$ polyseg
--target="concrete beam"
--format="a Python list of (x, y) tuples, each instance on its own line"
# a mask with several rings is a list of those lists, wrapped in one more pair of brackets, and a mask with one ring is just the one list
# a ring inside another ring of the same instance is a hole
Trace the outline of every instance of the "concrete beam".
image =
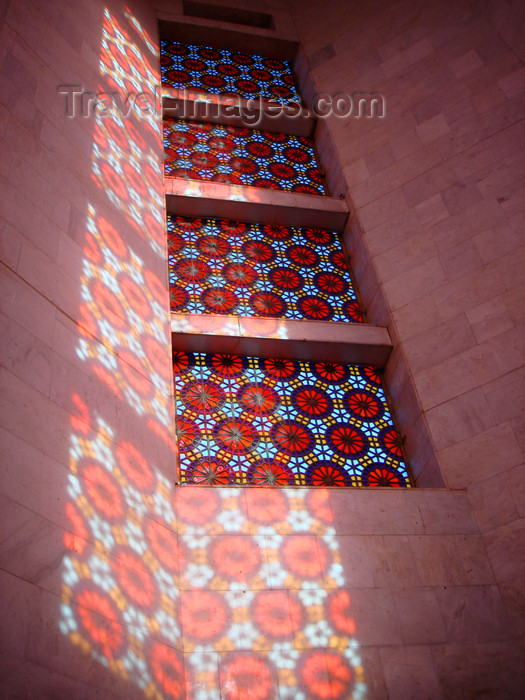
[(184, 351), (235, 354), (260, 357), (280, 357), (312, 361), (323, 361), (384, 367), (392, 348), (392, 342), (386, 327), (365, 324), (322, 322), (315, 321), (197, 314), (171, 313), (173, 347)]
[(162, 92), (163, 118), (181, 119), (242, 127), (255, 128), (268, 131), (312, 138), (315, 130), (316, 120), (314, 116), (309, 110), (298, 105), (287, 105), (276, 101), (264, 100), (249, 100), (236, 96), (232, 97), (211, 94), (196, 90), (163, 87)]
[(168, 212), (182, 216), (215, 217), (258, 223), (320, 228), (342, 233), (344, 229), (349, 213), (345, 200), (341, 198), (333, 198), (325, 196), (285, 192), (260, 188), (167, 177), (165, 181), (166, 205)]
[(158, 12), (159, 32), (161, 39), (212, 46), (220, 49), (225, 48), (230, 50), (256, 54), (277, 59), (293, 61), (297, 52), (299, 42), (275, 36), (275, 30), (252, 27), (247, 31), (242, 27), (237, 28), (226, 22), (193, 17), (191, 18), (164, 12)]

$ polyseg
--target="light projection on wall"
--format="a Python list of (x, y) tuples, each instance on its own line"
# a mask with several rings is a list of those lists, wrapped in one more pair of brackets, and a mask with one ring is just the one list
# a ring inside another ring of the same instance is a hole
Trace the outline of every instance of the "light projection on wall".
[(211, 181), (310, 194), (324, 195), (326, 192), (311, 140), (303, 137), (246, 128), (178, 120), (164, 120), (165, 172), (168, 177), (181, 177), (196, 180)]
[(250, 358), (220, 354), (215, 355), (174, 351), (174, 367), (181, 476), (185, 483), (212, 484), (248, 483), (258, 485), (361, 486), (409, 486), (409, 478), (403, 461), (400, 442), (392, 422), (379, 377), (373, 368), (322, 362), (315, 363), (275, 358)]
[[(131, 110), (125, 117), (117, 108), (94, 115), (93, 179), (103, 192), (104, 215), (88, 204), (78, 328), (80, 339), (76, 354), (85, 364), (90, 381), (71, 397), (76, 410), (72, 423), (67, 514), (71, 526), (64, 543), (71, 553), (64, 560), (61, 629), (72, 643), (110, 669), (117, 676), (144, 690), (144, 698), (185, 697), (183, 665), (180, 652), (181, 644), (177, 598), (173, 593), (173, 562), (177, 557), (176, 545), (170, 553), (171, 562), (165, 558), (175, 536), (167, 527), (173, 527), (174, 520), (162, 517), (172, 491), (171, 475), (176, 458), (173, 431), (173, 405), (168, 384), (171, 372), (165, 349), (168, 343), (166, 283), (149, 267), (152, 261), (166, 258), (165, 228), (162, 215), (163, 193), (159, 125), (150, 113)], [(104, 12), (99, 91), (146, 92), (154, 87), (156, 78), (150, 67), (159, 51), (128, 10), (120, 17)], [(139, 420), (149, 433), (148, 445), (141, 445), (134, 434), (133, 420)], [(147, 566), (156, 551), (165, 568), (156, 578)], [(141, 244), (140, 254), (125, 241), (126, 235)], [(151, 460), (151, 444), (159, 445), (157, 462)]]
[[(158, 158), (160, 138), (154, 101), (157, 95), (156, 74), (152, 68), (157, 50), (146, 35), (134, 25), (129, 13), (127, 30), (118, 24), (112, 15), (106, 10), (104, 17), (100, 71), (104, 86), (99, 86), (99, 91), (105, 94), (115, 90), (121, 97), (121, 107), (128, 105), (127, 109), (116, 108), (95, 110), (96, 126), (94, 136), (92, 177), (115, 206), (124, 212), (127, 220), (161, 256), (165, 251), (163, 208), (163, 191), (160, 176)], [(137, 32), (144, 48), (142, 52), (130, 39), (130, 32)]]
[(169, 340), (166, 331), (166, 289), (158, 276), (143, 266), (142, 261), (125, 242), (114, 226), (103, 217), (97, 217), (94, 209), (90, 206), (87, 227), (89, 234), (83, 272), (81, 277), (83, 302), (79, 310), (80, 320), (79, 329), (82, 336), (77, 354), (91, 365), (93, 373), (120, 399), (126, 402), (136, 414), (144, 418), (147, 425), (169, 445), (173, 442), (172, 432), (173, 420), (171, 399), (165, 383), (168, 372), (165, 360), (165, 348)]
[(261, 97), (271, 100), (300, 103), (300, 98), (296, 89), (290, 62), (241, 52), (234, 52), (224, 48), (218, 49), (208, 46), (202, 46), (174, 41), (161, 41), (161, 71), (163, 84), (177, 89), (188, 88), (200, 90), (207, 93), (227, 95), (237, 95), (250, 99)]
[[(102, 154), (99, 148), (102, 133), (118, 127), (119, 116), (111, 127), (107, 116), (94, 122), (94, 180), (102, 190), (92, 196), (103, 205), (88, 205), (78, 327), (79, 386), (72, 397), (70, 468), (66, 514), (70, 524), (64, 543), (60, 629), (79, 654), (92, 658), (114, 675), (114, 695), (151, 699), (302, 700), (361, 700), (367, 694), (351, 603), (344, 579), (328, 494), (324, 489), (175, 488), (176, 462), (171, 390), (172, 374), (168, 351), (169, 308), (167, 285), (157, 274), (165, 265), (166, 238), (161, 256), (160, 224), (153, 211), (156, 198), (162, 196), (162, 180), (151, 178), (153, 192), (146, 202), (153, 219), (150, 231), (143, 211), (130, 208), (134, 179), (127, 177), (122, 154), (115, 150), (113, 164), (119, 162), (114, 180), (100, 178)], [(108, 75), (108, 53), (124, 67), (129, 50), (146, 66), (156, 49), (128, 11), (120, 16), (105, 14), (101, 74)], [(137, 114), (114, 139), (149, 139), (151, 124)], [(136, 157), (136, 173), (150, 162), (148, 148), (126, 149)]]
[(116, 674), (137, 684), (148, 698), (192, 698), (199, 700), (230, 698), (348, 700), (366, 698), (364, 675), (355, 632), (350, 593), (346, 589), (326, 490), (184, 488), (175, 491), (169, 481), (146, 463), (132, 445), (121, 443), (115, 451), (111, 446), (115, 436), (101, 420), (93, 419), (84, 406), (82, 435), (77, 436), (71, 483), (76, 502), (67, 509), (74, 533), (67, 542), (75, 554), (66, 559), (62, 629), (73, 641)]
[(177, 312), (227, 314), (319, 320), (362, 322), (362, 317), (339, 240), (335, 233), (317, 229), (300, 229), (276, 225), (264, 225), (214, 219), (200, 219), (168, 215), (168, 244), (171, 310)]

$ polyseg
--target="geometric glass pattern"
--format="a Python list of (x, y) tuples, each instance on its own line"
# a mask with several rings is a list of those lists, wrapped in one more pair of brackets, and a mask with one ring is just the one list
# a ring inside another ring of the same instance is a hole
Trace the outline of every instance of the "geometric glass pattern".
[(180, 478), (182, 483), (210, 485), (245, 484), (269, 486), (410, 486), (400, 440), (392, 422), (379, 375), (374, 368), (323, 362), (310, 362), (286, 359), (245, 357), (220, 354), (191, 353), (173, 350), (177, 427), (180, 452)]
[(289, 61), (236, 52), (225, 49), (217, 49), (207, 46), (189, 45), (174, 41), (161, 41), (161, 71), (163, 84), (177, 89), (190, 88), (213, 94), (236, 95), (249, 99), (261, 97), (286, 103), (300, 101)]
[(171, 308), (173, 312), (226, 314), (346, 322), (362, 322), (362, 317), (338, 236), (333, 232), (312, 228), (300, 229), (278, 225), (252, 224), (227, 220), (180, 217), (168, 214), (168, 248)]
[(322, 176), (316, 158), (312, 140), (305, 137), (282, 134), (254, 129), (178, 120), (164, 120), (165, 176), (227, 183), (311, 194), (326, 194), (322, 181)]

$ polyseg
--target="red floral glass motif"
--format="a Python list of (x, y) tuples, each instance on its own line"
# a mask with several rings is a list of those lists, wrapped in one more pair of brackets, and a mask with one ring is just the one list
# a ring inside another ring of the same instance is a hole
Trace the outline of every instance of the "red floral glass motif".
[(273, 225), (262, 225), (214, 219), (191, 219), (169, 215), (168, 220), (169, 241), (170, 287), (173, 311), (200, 313), (211, 313), (303, 319), (359, 322), (363, 320), (347, 269), (326, 272), (332, 265), (330, 258), (341, 246), (335, 233), (316, 229), (302, 229)]
[[(400, 440), (393, 425), (377, 373), (371, 368), (323, 362), (310, 363), (283, 358), (252, 358), (223, 354), (211, 355), (175, 352), (174, 369), (178, 415), (181, 479), (183, 483), (210, 485), (249, 484), (270, 486), (307, 485), (322, 487), (368, 486), (410, 486), (410, 481), (403, 460)], [(269, 518), (269, 506), (265, 504), (262, 517)], [(253, 503), (251, 516), (256, 517)]]
[(267, 99), (298, 103), (300, 100), (289, 61), (264, 57), (259, 55), (236, 52), (223, 48), (219, 50), (206, 46), (170, 41), (161, 41), (161, 72), (163, 84), (180, 89), (185, 88), (218, 94), (237, 95), (250, 99), (261, 97)]
[[(217, 124), (167, 119), (164, 124), (165, 176), (205, 181), (211, 181), (265, 188), (272, 187), (286, 191), (322, 195), (326, 194), (313, 146), (313, 141), (305, 137), (285, 135), (285, 141), (281, 140), (279, 134), (258, 130)], [(286, 155), (289, 150), (287, 143), (294, 143), (296, 151), (303, 153), (303, 159), (291, 159)], [(193, 142), (188, 149), (188, 138)], [(223, 146), (227, 141), (228, 149)]]

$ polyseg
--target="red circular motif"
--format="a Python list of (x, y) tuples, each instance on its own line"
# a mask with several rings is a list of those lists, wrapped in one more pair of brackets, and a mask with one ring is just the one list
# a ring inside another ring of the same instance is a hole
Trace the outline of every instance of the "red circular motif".
[(345, 658), (338, 652), (324, 651), (320, 652), (311, 652), (302, 662), (300, 671), (301, 677), (309, 693), (309, 697), (313, 700), (346, 700), (352, 696), (353, 678), (349, 665)]
[(197, 424), (192, 420), (184, 418), (177, 418), (176, 421), (176, 430), (175, 428), (176, 435), (181, 445), (189, 447), (194, 446), (200, 441), (201, 434)]
[(270, 224), (264, 225), (262, 227), (264, 234), (275, 240), (285, 240), (291, 237), (292, 233), (292, 229), (288, 227), (280, 225), (274, 224)]
[(269, 376), (275, 379), (279, 379), (283, 380), (291, 378), (297, 374), (298, 370), (295, 363), (291, 360), (278, 358), (270, 358), (261, 360), (263, 371)]
[(287, 466), (274, 462), (256, 463), (250, 467), (248, 474), (249, 482), (255, 485), (278, 486), (284, 486), (293, 484), (295, 480), (294, 474)]
[(204, 292), (201, 296), (201, 300), (206, 307), (213, 312), (218, 313), (232, 313), (238, 305), (239, 301), (236, 295), (232, 292), (226, 289), (212, 289)]
[(363, 471), (362, 478), (364, 486), (375, 487), (405, 487), (408, 485), (403, 475), (397, 472), (393, 467), (385, 466), (374, 466)]
[(257, 163), (256, 163), (248, 158), (243, 158), (237, 157), (230, 160), (230, 165), (235, 172), (239, 172), (245, 174), (253, 174), (257, 172), (258, 168)]
[(249, 302), (251, 307), (257, 314), (265, 316), (274, 317), (283, 316), (286, 310), (286, 303), (277, 295), (270, 292), (257, 292), (251, 296)]
[(170, 307), (172, 311), (182, 310), (187, 304), (189, 297), (188, 293), (184, 290), (170, 285)]
[(106, 659), (111, 660), (117, 657), (122, 649), (124, 642), (124, 629), (120, 622), (117, 609), (113, 601), (90, 586), (82, 590), (76, 595), (74, 608), (77, 612), (83, 627), (89, 635), (96, 649), (100, 651)]
[(176, 229), (182, 233), (187, 235), (200, 230), (202, 228), (203, 220), (204, 219), (198, 218), (181, 217), (179, 216), (173, 217), (173, 215), (168, 215), (168, 222), (172, 222)]
[(297, 599), (283, 591), (266, 591), (258, 593), (251, 607), (252, 614), (259, 628), (272, 639), (286, 639), (292, 637), (293, 633), (301, 628), (303, 619), (303, 607)]
[(332, 410), (332, 402), (325, 392), (320, 391), (314, 387), (301, 387), (292, 393), (292, 403), (303, 413), (307, 415), (319, 417), (327, 415)]
[(241, 655), (236, 655), (222, 664), (219, 669), (221, 689), (224, 700), (273, 700), (275, 696), (275, 684), (268, 662), (251, 653), (245, 653)]
[(362, 456), (368, 449), (369, 445), (366, 436), (355, 428), (346, 424), (337, 424), (328, 430), (328, 439), (336, 452), (345, 456), (355, 457)]
[(317, 320), (327, 320), (333, 316), (333, 310), (329, 303), (318, 297), (310, 296), (306, 296), (299, 300), (297, 304), (299, 311), (307, 318)]
[(149, 607), (155, 602), (157, 595), (157, 588), (151, 575), (145, 571), (144, 566), (141, 559), (134, 554), (131, 550), (122, 550), (112, 553), (111, 566), (115, 572), (122, 589), (132, 601), (143, 607)]
[(331, 620), (338, 631), (348, 635), (353, 635), (355, 632), (355, 623), (350, 613), (350, 598), (349, 593), (345, 590), (339, 590), (333, 594), (329, 599), (328, 604), (329, 615)]
[(223, 389), (218, 385), (208, 381), (201, 382), (193, 382), (186, 386), (182, 393), (183, 401), (191, 408), (200, 413), (211, 413), (219, 409), (225, 401), (225, 395)]
[(243, 357), (224, 354), (213, 354), (207, 360), (207, 364), (216, 372), (225, 377), (232, 377), (240, 375), (245, 370), (246, 363)]
[(269, 276), (270, 280), (274, 286), (287, 290), (298, 290), (304, 283), (303, 277), (295, 271), (289, 268), (278, 268), (270, 271)]
[(211, 549), (211, 553), (216, 571), (230, 579), (237, 581), (245, 581), (257, 571), (261, 565), (261, 555), (260, 550), (252, 538), (243, 536), (235, 535), (237, 536), (215, 538)]
[(360, 309), (357, 301), (346, 302), (343, 306), (343, 314), (347, 317), (349, 321), (356, 323), (361, 323), (364, 321), (364, 317)]
[(222, 270), (222, 274), (226, 281), (238, 287), (248, 287), (254, 284), (260, 275), (250, 265), (241, 263), (232, 263), (224, 266)]
[(268, 169), (272, 174), (272, 175), (280, 180), (291, 180), (296, 174), (294, 169), (290, 165), (286, 165), (286, 163), (272, 163)]
[(174, 371), (178, 373), (182, 373), (186, 371), (191, 368), (192, 364), (192, 357), (187, 353), (182, 351), (178, 351), (174, 350), (172, 355), (173, 359), (173, 363)]
[(284, 494), (279, 490), (261, 489), (249, 489), (245, 492), (247, 504), (247, 510), (249, 518), (261, 523), (271, 523), (286, 520), (288, 513), (288, 501)]
[(334, 519), (329, 498), (329, 492), (325, 489), (308, 490), (306, 500), (309, 511), (317, 518), (327, 523), (332, 523)]
[(266, 415), (272, 414), (276, 409), (280, 402), (278, 394), (272, 389), (263, 385), (250, 384), (242, 387), (238, 394), (238, 400), (248, 411)]
[(327, 294), (334, 295), (338, 295), (346, 292), (348, 286), (345, 280), (338, 275), (328, 272), (324, 272), (317, 275), (315, 279), (315, 282), (319, 288)]
[(180, 571), (181, 567), (182, 554), (178, 538), (171, 530), (154, 520), (146, 518), (146, 537), (151, 548), (163, 566), (172, 571)]
[(379, 433), (379, 438), (384, 448), (393, 455), (398, 458), (403, 458), (402, 440), (394, 428), (385, 428)]
[(195, 640), (210, 640), (219, 638), (226, 629), (228, 613), (226, 606), (224, 596), (219, 593), (205, 590), (182, 591), (181, 610), (181, 620), (184, 637), (189, 637)]
[(230, 419), (221, 422), (216, 425), (214, 429), (214, 437), (225, 450), (232, 452), (247, 452), (254, 448), (258, 441), (258, 434), (254, 427), (246, 421), (238, 419)]
[(320, 378), (331, 383), (340, 383), (347, 378), (347, 370), (345, 366), (337, 363), (318, 362), (314, 364), (314, 369)]
[(249, 241), (242, 246), (243, 254), (248, 258), (257, 262), (261, 262), (263, 263), (272, 261), (275, 256), (273, 249), (267, 244), (261, 241)]
[(285, 452), (295, 456), (305, 455), (313, 448), (313, 438), (310, 430), (301, 424), (292, 420), (288, 420), (273, 426), (271, 432), (271, 437), (276, 446)]
[(247, 224), (243, 222), (234, 221), (228, 220), (221, 220), (219, 223), (220, 230), (225, 233), (229, 235), (238, 235), (244, 233), (247, 229)]
[(355, 414), (363, 420), (370, 421), (375, 421), (383, 414), (384, 408), (382, 403), (377, 396), (361, 390), (352, 390), (345, 395), (344, 400), (350, 412)]
[(195, 484), (211, 486), (218, 485), (225, 485), (231, 482), (233, 477), (233, 473), (231, 469), (228, 465), (215, 460), (207, 460), (191, 465), (186, 471), (186, 477), (187, 481)]
[(186, 696), (185, 691), (185, 683), (184, 668), (181, 656), (178, 652), (171, 647), (156, 641), (151, 644), (149, 655), (150, 662), (154, 677), (164, 691), (164, 697), (180, 700)]
[(229, 253), (231, 249), (231, 246), (224, 238), (210, 234), (200, 237), (197, 242), (197, 247), (202, 254), (208, 256), (215, 256), (219, 258), (225, 258)]
[(314, 579), (320, 577), (322, 573), (326, 570), (329, 559), (327, 548), (321, 541), (314, 537), (309, 535), (291, 535), (285, 539), (281, 547), (282, 559), (287, 568), (299, 576), (309, 579)]
[(217, 494), (210, 489), (204, 489), (180, 488), (175, 493), (175, 511), (180, 519), (188, 523), (201, 525), (216, 516), (220, 506)]
[(305, 231), (306, 238), (316, 244), (321, 245), (327, 245), (331, 243), (334, 239), (334, 234), (328, 231), (320, 229), (308, 228)]
[(309, 267), (315, 266), (319, 264), (319, 257), (317, 253), (307, 246), (301, 245), (296, 245), (288, 247), (286, 254), (289, 260), (293, 263), (297, 265)]
[(274, 149), (266, 143), (262, 142), (253, 142), (248, 145), (247, 149), (249, 153), (257, 157), (268, 158), (272, 157), (274, 154)]
[(318, 462), (309, 467), (305, 474), (307, 484), (314, 486), (337, 487), (350, 486), (350, 480), (347, 474), (343, 468), (331, 462)]
[(112, 477), (99, 466), (89, 462), (82, 470), (82, 474), (85, 484), (85, 490), (93, 502), (96, 507), (103, 515), (112, 520), (122, 517), (124, 512), (122, 499), (120, 493), (120, 489)]
[(149, 490), (154, 484), (154, 475), (147, 461), (132, 443), (123, 440), (116, 449), (116, 453), (121, 467), (129, 479), (141, 490)]
[(376, 368), (369, 366), (364, 366), (360, 368), (360, 373), (370, 382), (374, 384), (381, 385), (381, 376)]
[(209, 266), (205, 263), (195, 259), (187, 259), (176, 263), (173, 267), (174, 270), (181, 279), (186, 282), (197, 282), (202, 281), (208, 278), (211, 272)]

